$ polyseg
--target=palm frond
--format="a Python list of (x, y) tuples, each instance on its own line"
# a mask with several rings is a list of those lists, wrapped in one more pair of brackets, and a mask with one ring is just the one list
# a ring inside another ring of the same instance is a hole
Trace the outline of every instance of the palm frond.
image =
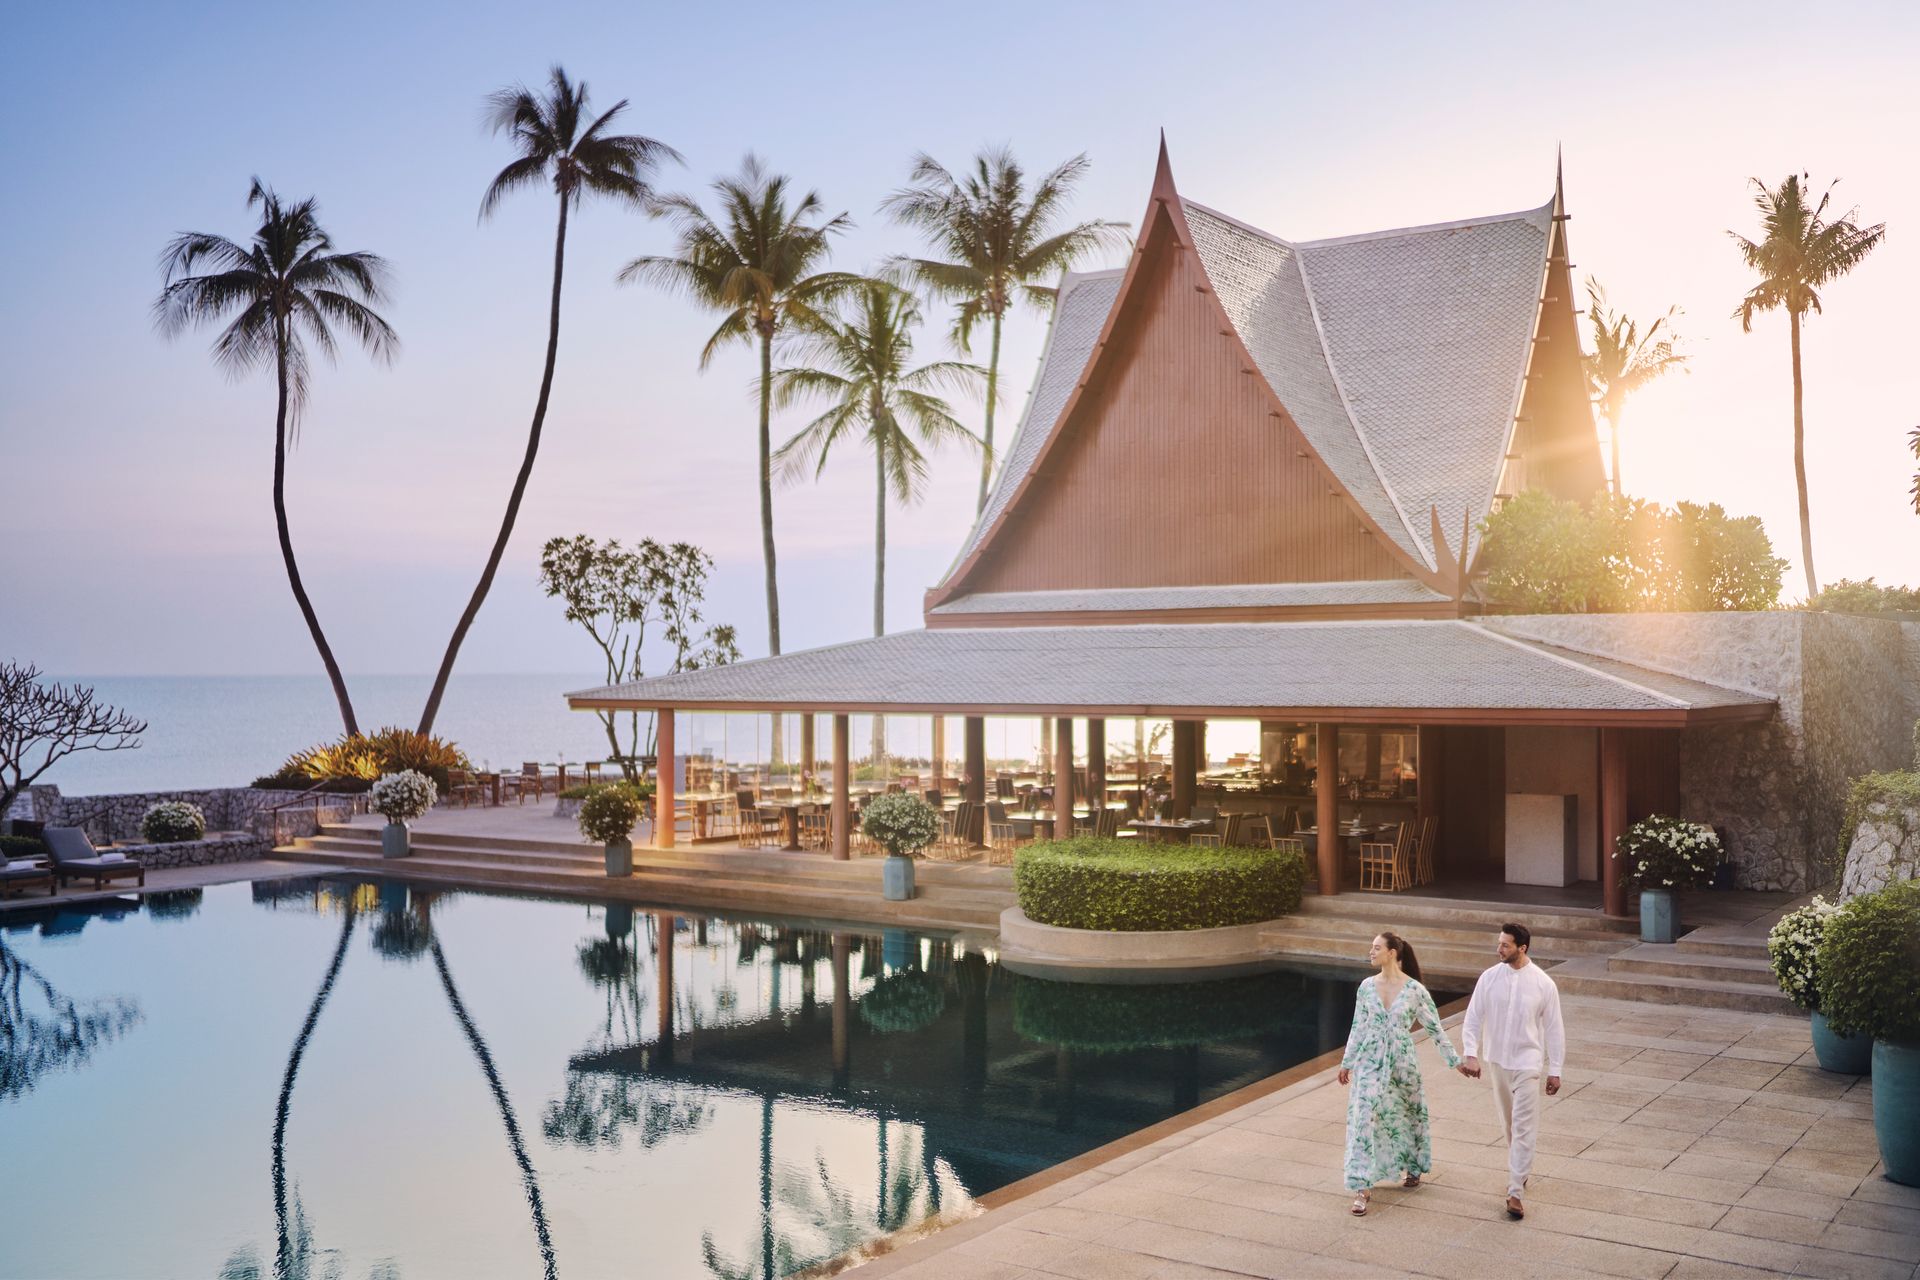
[(491, 182), (483, 196), (478, 215), (479, 221), (488, 218), (503, 198), (512, 192), (526, 186), (538, 184), (545, 176), (550, 157), (544, 154), (530, 154), (516, 159), (503, 168)]

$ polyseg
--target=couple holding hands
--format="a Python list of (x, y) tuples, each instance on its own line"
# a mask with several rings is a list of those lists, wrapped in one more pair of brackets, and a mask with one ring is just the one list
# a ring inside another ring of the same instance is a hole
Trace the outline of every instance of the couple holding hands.
[(1477, 980), (1462, 1027), (1464, 1058), (1455, 1051), (1442, 1026), (1411, 944), (1390, 931), (1374, 937), (1368, 959), (1380, 972), (1359, 984), (1352, 1027), (1338, 1073), (1339, 1083), (1353, 1087), (1348, 1106), (1345, 1158), (1345, 1186), (1357, 1193), (1350, 1212), (1365, 1216), (1374, 1183), (1394, 1180), (1411, 1189), (1432, 1169), (1429, 1118), (1412, 1032), (1424, 1026), (1450, 1066), (1470, 1078), (1490, 1077), (1510, 1161), (1505, 1211), (1512, 1220), (1524, 1217), (1523, 1196), (1533, 1161), (1541, 1095), (1559, 1092), (1565, 1043), (1557, 987), (1527, 955), (1532, 937), (1524, 924), (1502, 924), (1494, 963)]

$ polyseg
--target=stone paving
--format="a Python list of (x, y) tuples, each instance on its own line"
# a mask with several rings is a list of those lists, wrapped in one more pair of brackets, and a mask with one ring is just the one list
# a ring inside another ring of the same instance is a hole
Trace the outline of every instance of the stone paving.
[[(1920, 1275), (1920, 1190), (1886, 1181), (1877, 1161), (1869, 1080), (1829, 1075), (1815, 1067), (1805, 1018), (1564, 997), (1570, 1042), (1563, 1093), (1546, 1101), (1525, 1222), (1504, 1216), (1505, 1159), (1488, 1084), (1448, 1072), (1432, 1044), (1419, 1047), (1434, 1121), (1434, 1171), (1420, 1189), (1377, 1188), (1369, 1216), (1353, 1219), (1341, 1178), (1346, 1093), (1328, 1069), (883, 1255), (858, 1269), (863, 1279), (978, 1280), (1419, 1275), (1484, 1280), (1490, 1277), (1880, 1277), (1914, 1280)], [(1458, 1044), (1458, 1013), (1446, 1023)]]

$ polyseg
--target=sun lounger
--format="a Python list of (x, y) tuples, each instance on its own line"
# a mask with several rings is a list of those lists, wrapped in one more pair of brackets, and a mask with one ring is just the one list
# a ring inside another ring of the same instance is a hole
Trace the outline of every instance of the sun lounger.
[(62, 884), (77, 879), (91, 879), (96, 890), (109, 880), (137, 877), (139, 886), (144, 886), (145, 869), (143, 864), (136, 859), (100, 855), (82, 828), (48, 826), (42, 834), (55, 875)]
[(8, 860), (0, 857), (0, 899), (24, 893), (27, 889), (44, 882), (50, 897), (57, 893), (57, 884), (53, 873), (37, 859), (18, 859)]

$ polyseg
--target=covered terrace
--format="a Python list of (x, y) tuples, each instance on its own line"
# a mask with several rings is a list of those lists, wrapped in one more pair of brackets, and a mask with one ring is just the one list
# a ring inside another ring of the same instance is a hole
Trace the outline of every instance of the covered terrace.
[[(782, 713), (800, 717), (802, 773), (812, 773), (814, 716), (832, 717), (828, 844), (836, 858), (852, 852), (853, 794), (850, 719), (853, 715), (933, 716), (935, 770), (945, 756), (941, 730), (947, 716), (964, 719), (960, 796), (982, 811), (989, 796), (986, 721), (998, 717), (1040, 719), (1051, 728), (1051, 807), (1056, 814), (1109, 794), (1107, 731), (1111, 719), (1171, 721), (1168, 811), (1178, 819), (1195, 810), (1203, 785), (1225, 786), (1234, 770), (1209, 775), (1204, 740), (1208, 721), (1258, 722), (1259, 760), (1244, 760), (1246, 805), (1298, 803), (1300, 825), (1316, 832), (1349, 830), (1366, 805), (1407, 807), (1406, 819), (1437, 819), (1441, 879), (1507, 880), (1509, 767), (1558, 774), (1545, 788), (1590, 796), (1577, 817), (1595, 904), (1614, 916), (1627, 913), (1625, 890), (1597, 858), (1631, 822), (1650, 812), (1677, 810), (1681, 735), (1690, 730), (1764, 722), (1776, 705), (1756, 695), (1523, 640), (1466, 619), (991, 627), (914, 631), (569, 694), (572, 708), (659, 712), (655, 843), (673, 846), (678, 808), (673, 712)], [(1333, 895), (1343, 888), (1345, 840), (1316, 840), (1311, 864), (1317, 892)]]

